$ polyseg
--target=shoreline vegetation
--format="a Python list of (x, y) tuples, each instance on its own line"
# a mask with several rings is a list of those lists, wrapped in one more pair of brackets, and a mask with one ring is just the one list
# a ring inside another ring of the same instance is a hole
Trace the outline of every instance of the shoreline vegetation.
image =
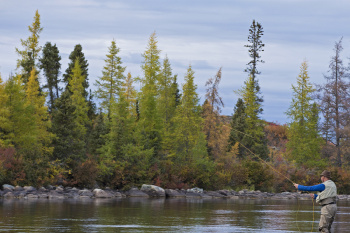
[[(248, 190), (244, 189), (239, 191), (228, 190), (206, 191), (200, 188), (184, 189), (166, 189), (153, 185), (148, 185), (144, 184), (140, 189), (135, 187), (126, 191), (116, 190), (108, 188), (102, 189), (98, 188), (90, 189), (85, 188), (81, 189), (74, 187), (52, 186), (42, 187), (37, 189), (31, 186), (23, 186), (25, 187), (18, 186), (14, 187), (14, 186), (5, 184), (0, 191), (0, 199), (6, 200), (9, 199), (82, 199), (109, 198), (162, 198), (211, 199), (223, 198), (224, 199), (260, 199), (283, 200), (295, 199), (296, 200), (311, 200), (311, 199), (308, 193), (296, 192), (290, 192), (274, 193)], [(350, 201), (350, 195), (337, 195), (338, 200)]]

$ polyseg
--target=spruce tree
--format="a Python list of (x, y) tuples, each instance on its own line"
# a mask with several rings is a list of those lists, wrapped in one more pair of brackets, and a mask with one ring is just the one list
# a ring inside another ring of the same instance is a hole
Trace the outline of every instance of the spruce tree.
[(42, 52), (43, 52), (42, 58), (40, 60), (40, 67), (44, 72), (44, 74), (46, 78), (46, 82), (47, 84), (43, 87), (49, 90), (49, 108), (50, 112), (52, 111), (54, 100), (58, 98), (60, 89), (59, 87), (60, 79), (59, 79), (61, 64), (60, 65), (61, 56), (59, 55), (59, 51), (55, 43), (53, 46), (50, 42), (47, 42), (44, 47)]
[(263, 100), (262, 96), (260, 96), (260, 88), (257, 77), (256, 76), (262, 72), (258, 71), (257, 67), (258, 63), (263, 63), (265, 62), (261, 59), (261, 57), (260, 53), (264, 51), (263, 47), (264, 49), (265, 44), (262, 43), (261, 37), (262, 37), (264, 32), (262, 25), (254, 20), (253, 21), (251, 27), (250, 25), (248, 40), (249, 44), (244, 46), (248, 48), (249, 48), (249, 55), (252, 60), (247, 64), (248, 66), (245, 70), (252, 78), (253, 81), (256, 89), (257, 95), (258, 96), (257, 100), (260, 104), (264, 101)]
[(257, 80), (256, 79), (256, 75), (262, 73), (258, 71), (257, 67), (258, 63), (264, 63), (264, 61), (260, 59), (261, 57), (260, 52), (261, 52), (265, 51), (263, 49), (265, 45), (262, 43), (261, 38), (262, 37), (264, 32), (262, 27), (260, 23), (257, 22), (256, 23), (254, 19), (251, 26), (250, 25), (248, 40), (249, 44), (244, 46), (248, 48), (249, 48), (249, 55), (252, 60), (247, 64), (248, 66), (245, 70), (245, 72), (248, 72), (252, 77), (253, 81)]
[(247, 154), (245, 148), (241, 144), (245, 145), (248, 143), (247, 138), (248, 137), (246, 133), (247, 128), (247, 124), (246, 120), (247, 116), (245, 110), (245, 106), (244, 101), (240, 98), (238, 98), (236, 105), (234, 109), (234, 113), (232, 117), (231, 124), (231, 130), (230, 135), (228, 141), (228, 146), (227, 151), (230, 152), (238, 148), (238, 156), (243, 157)]
[(53, 160), (59, 159), (63, 162), (65, 162), (70, 158), (74, 157), (74, 155), (79, 154), (82, 149), (82, 145), (79, 136), (76, 130), (75, 131), (76, 125), (74, 111), (75, 113), (75, 106), (73, 106), (71, 96), (67, 89), (65, 90), (56, 101), (52, 113), (52, 131), (56, 136), (53, 140), (54, 151), (53, 152)]
[(88, 78), (88, 65), (89, 65), (82, 50), (82, 46), (80, 44), (76, 44), (78, 45), (75, 45), (74, 49), (69, 56), (70, 61), (68, 65), (68, 67), (63, 75), (64, 79), (63, 79), (67, 86), (68, 86), (71, 77), (74, 69), (76, 60), (78, 60), (81, 71), (81, 75), (84, 77), (83, 85), (84, 89), (83, 95), (86, 100), (88, 99), (88, 89), (89, 85)]

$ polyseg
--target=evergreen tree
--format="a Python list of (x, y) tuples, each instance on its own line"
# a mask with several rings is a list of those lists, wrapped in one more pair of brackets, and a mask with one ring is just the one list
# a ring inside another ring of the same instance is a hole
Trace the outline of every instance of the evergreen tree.
[(86, 78), (82, 75), (82, 71), (80, 67), (79, 60), (77, 59), (73, 68), (71, 76), (69, 79), (68, 87), (55, 102), (55, 107), (52, 113), (52, 119), (53, 123), (52, 132), (56, 134), (56, 138), (53, 142), (54, 146), (54, 154), (53, 152), (54, 159), (59, 159), (65, 163), (70, 168), (75, 168), (78, 164), (84, 160), (87, 150), (87, 145), (88, 141), (87, 134), (87, 130), (90, 122), (88, 116), (88, 104), (83, 95), (84, 91), (83, 82)]
[(93, 96), (92, 92), (90, 88), (89, 93), (87, 104), (88, 112), (87, 111), (88, 119), (91, 121), (89, 122), (93, 122), (97, 116), (96, 109), (96, 104), (93, 99), (94, 99), (94, 94)]
[(158, 84), (161, 68), (159, 60), (159, 55), (160, 51), (157, 46), (156, 34), (154, 32), (150, 37), (147, 49), (143, 55), (144, 59), (142, 67), (144, 78), (140, 81), (142, 82), (141, 93), (139, 104), (140, 118), (139, 122), (139, 126), (140, 134), (144, 135), (142, 140), (144, 145), (148, 149), (154, 148), (154, 153), (157, 154), (160, 148), (160, 138), (161, 124), (159, 114), (157, 110)]
[[(254, 19), (251, 26), (250, 25), (248, 40), (249, 44), (244, 46), (249, 48), (249, 56), (250, 56), (252, 60), (247, 64), (248, 66), (245, 70), (245, 72), (248, 72), (252, 77), (253, 81), (257, 80), (256, 79), (256, 75), (261, 73), (257, 70), (257, 67), (258, 63), (264, 63), (264, 61), (259, 59), (261, 58), (260, 52), (264, 51), (263, 49), (265, 45), (262, 43), (261, 38), (262, 37), (264, 32), (262, 27), (260, 23), (257, 22), (256, 23)], [(257, 88), (259, 88), (258, 85)], [(259, 89), (256, 90), (259, 91)]]
[(63, 75), (64, 79), (64, 81), (68, 87), (68, 85), (74, 69), (76, 60), (78, 60), (81, 71), (81, 74), (84, 78), (83, 84), (84, 90), (83, 95), (86, 100), (87, 100), (88, 96), (88, 89), (89, 85), (88, 80), (88, 63), (83, 52), (82, 51), (82, 47), (80, 44), (76, 44), (78, 45), (75, 45), (74, 49), (69, 56), (70, 62), (68, 65), (68, 67)]
[(115, 39), (113, 40), (109, 49), (109, 54), (105, 55), (108, 57), (105, 60), (106, 65), (104, 66), (102, 71), (103, 75), (96, 81), (97, 89), (96, 93), (98, 98), (102, 100), (101, 105), (102, 109), (107, 112), (109, 119), (111, 114), (111, 105), (117, 97), (117, 94), (120, 88), (122, 82), (124, 78), (125, 67), (122, 66), (121, 58), (118, 55), (120, 49), (116, 45)]
[(76, 126), (74, 111), (75, 113), (75, 106), (73, 106), (68, 90), (65, 90), (55, 102), (55, 105), (52, 112), (52, 131), (56, 136), (53, 140), (54, 151), (53, 152), (53, 160), (58, 159), (62, 161), (62, 162), (66, 162), (68, 158), (72, 158), (74, 154), (75, 155), (79, 154), (82, 149), (82, 144), (77, 131), (75, 130)]
[[(248, 79), (245, 83), (245, 85), (239, 92), (245, 104), (246, 124), (247, 127), (245, 131), (247, 138), (245, 146), (252, 152), (258, 156), (262, 159), (268, 159), (268, 151), (267, 144), (264, 132), (264, 122), (259, 118), (259, 114), (263, 111), (260, 102), (258, 101), (258, 97), (257, 93), (256, 83), (250, 75)], [(244, 154), (252, 154), (245, 150)]]
[(237, 150), (237, 154), (241, 157), (242, 157), (248, 154), (242, 145), (246, 145), (248, 144), (246, 131), (247, 127), (247, 123), (246, 121), (247, 116), (245, 112), (245, 108), (244, 101), (240, 98), (239, 98), (234, 109), (234, 112), (231, 123), (231, 128), (230, 135), (228, 141), (228, 146), (227, 151), (230, 152), (234, 150)]
[(176, 108), (180, 103), (181, 99), (181, 96), (177, 81), (177, 75), (175, 75), (174, 78), (172, 85), (172, 89), (175, 100), (175, 104)]
[(222, 148), (220, 147), (222, 124), (220, 118), (221, 109), (224, 105), (221, 97), (219, 96), (218, 87), (221, 80), (221, 67), (214, 78), (210, 78), (206, 83), (206, 99), (204, 103), (203, 108), (204, 128), (203, 128), (206, 138), (208, 145), (208, 151), (212, 158), (217, 158), (225, 151), (221, 151)]
[(59, 55), (59, 51), (55, 43), (53, 46), (50, 42), (47, 42), (44, 47), (43, 50), (43, 54), (41, 59), (40, 60), (40, 68), (43, 69), (47, 84), (43, 87), (48, 89), (49, 93), (49, 108), (50, 112), (52, 111), (54, 100), (58, 98), (60, 89), (58, 85), (59, 85), (60, 79), (59, 79), (61, 64), (60, 65), (61, 56)]
[(258, 83), (258, 78), (257, 80), (256, 75), (262, 73), (258, 71), (257, 67), (258, 63), (264, 63), (264, 62), (261, 58), (260, 52), (264, 52), (263, 47), (264, 49), (265, 44), (262, 43), (261, 38), (262, 37), (264, 32), (262, 25), (254, 20), (253, 21), (251, 27), (250, 25), (248, 40), (249, 44), (244, 46), (248, 48), (249, 48), (249, 55), (252, 60), (247, 64), (248, 66), (245, 70), (245, 72), (248, 72), (250, 76), (251, 76), (255, 86), (258, 97), (257, 100), (260, 104), (264, 101), (263, 100), (262, 96), (258, 96), (260, 95), (260, 87)]
[(320, 137), (318, 135), (318, 113), (317, 106), (312, 101), (312, 95), (315, 90), (309, 80), (308, 71), (308, 66), (306, 62), (302, 62), (300, 73), (297, 79), (297, 86), (292, 85), (293, 91), (293, 97), (291, 105), (287, 112), (288, 117), (291, 119), (288, 129), (288, 135), (287, 150), (289, 151), (291, 160), (295, 160), (299, 164), (304, 164), (310, 166), (314, 166), (317, 164), (321, 165), (320, 149), (321, 141)]
[(93, 123), (88, 139), (89, 139), (88, 144), (88, 148), (87, 150), (89, 154), (93, 155), (97, 155), (99, 150), (105, 145), (105, 136), (108, 132), (107, 126), (104, 117), (104, 113), (103, 115), (102, 110), (97, 116), (94, 122)]
[(22, 68), (22, 78), (25, 85), (27, 83), (31, 72), (34, 67), (35, 69), (37, 65), (37, 61), (41, 48), (39, 45), (39, 40), (40, 34), (43, 29), (41, 26), (40, 19), (40, 15), (37, 10), (35, 14), (33, 22), (31, 26), (28, 26), (29, 32), (32, 34), (27, 38), (29, 39), (25, 40), (21, 39), (21, 44), (23, 48), (23, 50), (16, 48), (16, 52), (20, 57), (21, 58), (17, 60), (17, 68)]

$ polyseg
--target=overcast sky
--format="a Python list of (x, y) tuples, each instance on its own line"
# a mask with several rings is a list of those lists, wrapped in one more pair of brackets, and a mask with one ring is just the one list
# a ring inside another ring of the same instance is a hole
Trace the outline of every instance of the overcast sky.
[(221, 114), (232, 115), (238, 97), (233, 91), (241, 88), (248, 75), (243, 72), (249, 60), (248, 49), (243, 46), (247, 43), (248, 31), (253, 19), (260, 23), (264, 29), (262, 40), (265, 45), (265, 51), (260, 54), (265, 63), (258, 66), (261, 73), (258, 77), (264, 99), (262, 118), (270, 122), (287, 123), (288, 119), (285, 114), (291, 102), (292, 92), (291, 85), (296, 83), (302, 61), (307, 60), (309, 65), (309, 75), (312, 83), (324, 83), (323, 74), (327, 74), (329, 62), (333, 53), (334, 43), (343, 37), (343, 58), (346, 65), (350, 54), (350, 33), (348, 26), (350, 19), (350, 1), (307, 0), (166, 0), (12, 0), (0, 0), (0, 72), (5, 81), (11, 72), (15, 72), (17, 55), (14, 47), (22, 48), (19, 39), (27, 39), (29, 35), (28, 26), (32, 23), (36, 9), (40, 13), (43, 30), (40, 36), (40, 42), (42, 46), (48, 41), (58, 46), (62, 60), (62, 74), (67, 67), (69, 55), (76, 44), (81, 44), (86, 58), (89, 64), (89, 80), (91, 89), (95, 90), (94, 82), (101, 74), (104, 60), (112, 40), (116, 40), (117, 45), (121, 50), (120, 55), (126, 68), (126, 72), (131, 72), (132, 76), (142, 76), (141, 68), (142, 58), (141, 54), (145, 51), (150, 35), (156, 32), (162, 59), (168, 55), (174, 74), (178, 74), (180, 84), (190, 63), (195, 72), (195, 81), (198, 86), (198, 92), (203, 102), (206, 81), (217, 73), (218, 69), (222, 66), (222, 79), (220, 85), (220, 93), (225, 105)]

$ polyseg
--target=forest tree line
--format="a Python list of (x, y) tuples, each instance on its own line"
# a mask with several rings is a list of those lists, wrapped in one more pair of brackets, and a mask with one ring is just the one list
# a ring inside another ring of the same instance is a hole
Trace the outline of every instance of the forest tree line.
[[(264, 62), (261, 57), (264, 47), (262, 37), (264, 33), (262, 25), (254, 20), (249, 28), (247, 48), (251, 59), (245, 70), (247, 77), (240, 90), (234, 90), (239, 96), (231, 117), (220, 115), (223, 104), (219, 91), (222, 73), (220, 68), (206, 83), (205, 103), (200, 104), (195, 77), (195, 72), (190, 65), (186, 72), (183, 85), (179, 85), (168, 57), (161, 58), (155, 32), (150, 36), (147, 47), (142, 56), (142, 77), (133, 77), (131, 73), (126, 73), (115, 39), (111, 41), (101, 74), (94, 83), (96, 91), (89, 89), (89, 64), (85, 57), (82, 46), (77, 44), (69, 56), (68, 68), (62, 74), (59, 50), (55, 44), (47, 41), (43, 47), (39, 42), (41, 31), (40, 14), (36, 11), (32, 24), (28, 27), (30, 35), (27, 39), (21, 39), (21, 48), (15, 48), (18, 56), (16, 73), (10, 75), (6, 81), (0, 80), (0, 183), (40, 186), (50, 184), (58, 184), (81, 187), (108, 186), (112, 188), (125, 189), (147, 183), (169, 188), (187, 188), (196, 186), (207, 189), (258, 189), (264, 191), (293, 191), (292, 185), (286, 178), (306, 185), (319, 181), (319, 172), (326, 168), (332, 171), (333, 177), (342, 193), (350, 191), (347, 180), (350, 176), (348, 170), (350, 158), (350, 126), (349, 69), (342, 63), (342, 40), (336, 42), (324, 84), (316, 86), (309, 81), (307, 61), (302, 63), (296, 85), (292, 85), (293, 95), (287, 115), (291, 122), (283, 125), (267, 122), (260, 118), (263, 111), (263, 98), (259, 83), (259, 64)], [(39, 82), (39, 76), (46, 79), (45, 85)], [(136, 82), (140, 83), (140, 90), (135, 89)], [(95, 100), (100, 103), (98, 109)]]

